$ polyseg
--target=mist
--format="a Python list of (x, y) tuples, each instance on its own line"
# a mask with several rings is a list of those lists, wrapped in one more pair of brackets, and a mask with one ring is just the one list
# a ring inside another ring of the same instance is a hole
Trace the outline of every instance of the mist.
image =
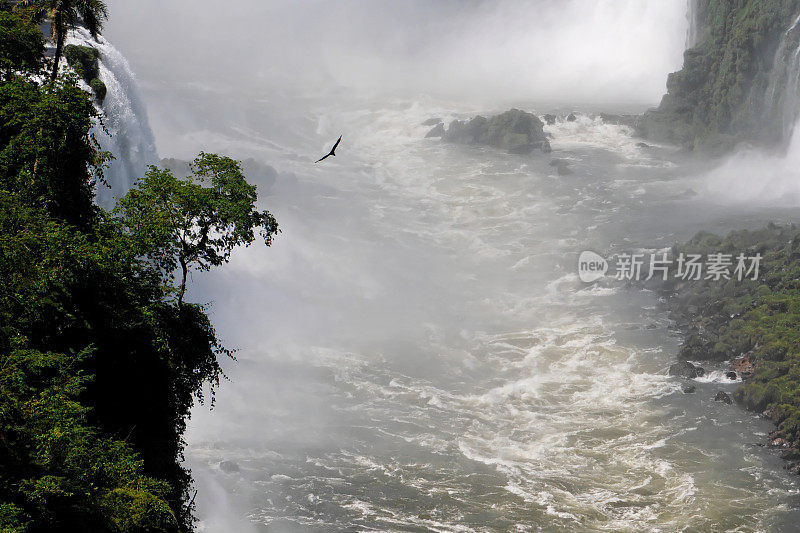
[(718, 163), (713, 170), (709, 171), (700, 178), (705, 187), (706, 193), (720, 203), (728, 205), (790, 207), (796, 206), (800, 200), (800, 133), (796, 125), (787, 147), (780, 150), (767, 150), (750, 147), (741, 148)]
[(416, 0), (395, 3), (354, 0), (332, 4), (323, 1), (291, 2), (180, 0), (170, 1), (146, 0), (133, 3), (112, 1), (108, 36), (128, 57), (147, 86), (173, 82), (184, 84), (227, 85), (240, 89), (304, 87), (307, 91), (319, 86), (340, 86), (351, 90), (410, 95), (425, 94), (497, 105), (500, 100), (528, 100), (562, 102), (635, 102), (655, 105), (664, 91), (666, 73), (679, 69), (688, 26), (685, 0), (604, 0), (589, 3), (578, 0), (431, 2)]
[[(430, 2), (149, 1), (112, 3), (107, 37), (125, 54), (141, 84), (160, 156), (189, 159), (202, 150), (261, 161), (277, 169), (274, 185), (249, 175), (259, 188), (259, 204), (274, 213), (283, 231), (269, 249), (259, 245), (237, 250), (224, 268), (193, 274), (187, 299), (205, 303), (221, 339), (238, 357), (222, 362), (229, 379), (220, 385), (215, 409), (197, 405), (187, 431), (187, 462), (199, 482), (199, 514), (207, 531), (241, 530), (247, 521), (266, 531), (523, 529), (537, 523), (558, 530), (659, 527), (680, 530), (707, 510), (735, 502), (719, 525), (731, 529), (744, 510), (756, 519), (789, 497), (778, 476), (753, 458), (734, 431), (762, 429), (749, 413), (710, 415), (701, 404), (673, 399), (681, 387), (665, 375), (676, 348), (667, 319), (649, 292), (580, 285), (573, 267), (580, 251), (670, 246), (721, 214), (702, 197), (676, 202), (684, 188), (670, 148), (640, 144), (629, 127), (606, 123), (588, 113), (610, 105), (632, 114), (659, 103), (668, 73), (680, 68), (688, 27), (685, 0)], [(512, 103), (537, 114), (561, 109), (558, 122), (544, 126), (554, 153), (518, 157), (483, 147), (454, 145), (425, 138), (431, 116), (446, 122), (505, 110)], [(730, 477), (720, 483), (706, 450), (726, 458)], [(755, 464), (757, 479), (776, 495), (772, 500), (753, 490), (748, 468)], [(336, 157), (314, 164), (342, 134)], [(567, 161), (571, 172), (563, 175), (551, 164), (554, 157)], [(579, 111), (576, 120), (566, 121), (564, 109)]]

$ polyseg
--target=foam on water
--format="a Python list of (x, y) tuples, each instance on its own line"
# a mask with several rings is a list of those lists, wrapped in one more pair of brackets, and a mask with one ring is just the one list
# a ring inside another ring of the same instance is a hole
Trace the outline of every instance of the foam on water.
[[(580, 250), (659, 249), (697, 230), (697, 216), (713, 217), (712, 211), (678, 207), (664, 195), (648, 192), (669, 186), (673, 167), (657, 161), (661, 155), (638, 149), (626, 130), (581, 117), (577, 125), (552, 128), (554, 153), (527, 157), (424, 139), (426, 117), (468, 117), (480, 111), (438, 101), (359, 102), (333, 110), (314, 106), (305, 143), (322, 147), (341, 130), (349, 132), (331, 166), (309, 166), (310, 157), (284, 162), (283, 172), (297, 173), (297, 182), (278, 181), (269, 202), (285, 230), (271, 251), (251, 248), (233, 258), (227, 278), (196, 282), (215, 301), (216, 316), (248, 316), (226, 328), (246, 346), (219, 395), (216, 412), (195, 411), (189, 436), (189, 464), (239, 496), (238, 512), (275, 530), (330, 529), (463, 531), (486, 530), (630, 530), (732, 529), (746, 523), (763, 530), (775, 514), (792, 518), (781, 506), (797, 492), (763, 449), (751, 450), (752, 431), (769, 429), (749, 414), (712, 400), (719, 382), (698, 382), (696, 396), (681, 394), (681, 383), (666, 374), (678, 346), (655, 294), (608, 282), (585, 286), (576, 278), (575, 261)], [(551, 158), (572, 157), (575, 175), (552, 176)], [(241, 309), (252, 291), (266, 291), (268, 304)], [(242, 472), (228, 475), (216, 467), (222, 459), (237, 460)]]

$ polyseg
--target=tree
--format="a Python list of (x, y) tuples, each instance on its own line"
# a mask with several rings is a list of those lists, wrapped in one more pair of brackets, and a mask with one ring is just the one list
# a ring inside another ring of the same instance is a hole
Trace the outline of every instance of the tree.
[(59, 63), (62, 56), (67, 32), (77, 26), (80, 21), (87, 29), (93, 38), (97, 39), (108, 16), (107, 7), (103, 0), (19, 0), (16, 5), (17, 8), (29, 10), (33, 20), (39, 23), (47, 19), (51, 19), (51, 33), (56, 42), (53, 69), (51, 75), (51, 82), (57, 78)]
[(44, 86), (20, 76), (14, 76), (11, 80), (0, 85), (0, 186), (9, 191), (17, 191), (26, 203), (45, 206), (51, 215), (86, 229), (95, 218), (96, 208), (93, 204), (94, 185), (103, 179), (102, 170), (108, 155), (97, 151), (97, 145), (91, 131), (97, 112), (88, 95), (78, 87), (73, 79), (68, 78)]
[(16, 72), (38, 72), (42, 66), (42, 59), (44, 55), (44, 40), (38, 28), (27, 20), (19, 13), (0, 12), (0, 71), (6, 81)]
[(137, 244), (140, 252), (169, 274), (180, 268), (180, 281), (177, 299), (179, 308), (183, 303), (187, 274), (191, 266), (203, 271), (227, 262), (233, 249), (241, 245), (248, 246), (256, 239), (255, 230), (259, 229), (265, 244), (270, 247), (273, 238), (279, 231), (275, 218), (267, 211), (257, 211), (254, 206), (257, 198), (256, 187), (247, 183), (238, 162), (218, 155), (201, 153), (192, 164), (193, 175), (185, 179), (178, 179), (169, 171), (151, 166), (143, 179), (119, 201), (114, 213), (121, 215), (122, 223)]

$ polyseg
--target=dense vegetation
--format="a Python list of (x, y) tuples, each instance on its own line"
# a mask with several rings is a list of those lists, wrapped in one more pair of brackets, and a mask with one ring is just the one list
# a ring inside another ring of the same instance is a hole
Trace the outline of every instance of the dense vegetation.
[[(183, 301), (186, 268), (208, 268), (226, 262), (233, 247), (253, 243), (258, 227), (267, 245), (278, 228), (270, 213), (255, 211), (256, 189), (245, 181), (238, 163), (228, 158), (202, 153), (192, 167), (193, 175), (180, 179), (153, 167), (113, 214), (99, 209), (93, 201), (95, 187), (103, 187), (103, 169), (110, 156), (99, 151), (90, 131), (99, 115), (88, 94), (80, 89), (75, 74), (61, 74), (51, 81), (47, 75), (43, 38), (28, 14), (0, 9), (0, 322), (0, 531), (50, 532), (101, 531), (136, 532), (192, 530), (191, 476), (181, 465), (184, 427), (195, 399), (202, 401), (204, 385), (214, 387), (222, 376), (219, 358), (228, 355), (201, 305)], [(175, 266), (183, 267), (183, 276), (175, 280)]]
[(786, 439), (796, 447), (800, 444), (800, 326), (800, 229), (770, 225), (758, 231), (735, 231), (723, 238), (707, 233), (699, 233), (691, 241), (675, 247), (674, 253), (723, 253), (752, 255), (758, 253), (762, 255), (758, 279), (708, 281), (676, 281), (672, 277), (665, 288), (669, 295), (668, 305), (679, 326), (686, 332), (686, 339), (679, 354), (681, 360), (708, 360), (723, 361), (746, 357), (754, 366), (753, 373), (735, 393), (735, 399), (751, 409), (768, 414), (779, 427)]
[(725, 151), (741, 140), (771, 145), (784, 140), (793, 122), (795, 111), (786, 99), (792, 99), (797, 89), (796, 51), (800, 42), (800, 26), (791, 26), (800, 13), (800, 0), (694, 0), (698, 35), (696, 44), (684, 53), (684, 64), (680, 71), (670, 74), (667, 80), (667, 92), (658, 108), (645, 114), (638, 124), (640, 133), (649, 138), (680, 144), (689, 149), (717, 152)]
[(107, 88), (104, 83), (99, 79), (100, 75), (99, 62), (100, 54), (97, 49), (88, 46), (72, 45), (66, 45), (64, 52), (64, 56), (69, 66), (73, 68), (78, 75), (91, 87), (98, 101), (102, 104), (107, 93)]

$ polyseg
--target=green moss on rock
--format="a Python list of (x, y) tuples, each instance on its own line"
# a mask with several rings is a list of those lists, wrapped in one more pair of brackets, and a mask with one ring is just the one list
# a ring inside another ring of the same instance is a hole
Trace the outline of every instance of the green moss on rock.
[(67, 45), (64, 50), (64, 56), (69, 66), (73, 68), (76, 72), (92, 89), (98, 101), (102, 103), (106, 97), (107, 91), (106, 85), (99, 79), (100, 73), (99, 65), (100, 53), (97, 49), (88, 46), (76, 45)]
[(64, 50), (64, 56), (68, 64), (88, 83), (92, 80), (99, 77), (99, 63), (100, 55), (99, 51), (89, 46), (75, 45), (67, 45)]
[(794, 118), (786, 116), (784, 102), (787, 97), (786, 88), (795, 86), (788, 82), (788, 75), (800, 38), (800, 26), (788, 31), (800, 11), (800, 0), (698, 0), (696, 6), (696, 24), (699, 29), (697, 45), (685, 52), (683, 69), (668, 75), (667, 91), (658, 107), (643, 115), (637, 125), (640, 135), (651, 139), (678, 144), (688, 149), (721, 154), (742, 141), (771, 145), (783, 141), (789, 129), (786, 123)]
[(89, 84), (94, 92), (96, 97), (98, 101), (102, 104), (107, 94), (107, 88), (104, 82), (103, 82), (98, 78), (93, 78)]
[(672, 280), (664, 286), (671, 315), (686, 334), (686, 339), (678, 355), (679, 359), (726, 361), (744, 357), (754, 364), (753, 374), (735, 391), (734, 398), (748, 408), (760, 412), (766, 412), (778, 426), (782, 435), (796, 448), (800, 443), (800, 231), (791, 226), (770, 225), (757, 231), (736, 231), (723, 238), (702, 232), (686, 243), (674, 246), (673, 253), (731, 253), (762, 254), (759, 279), (722, 282), (704, 280), (688, 282)]
[(456, 120), (452, 121), (443, 137), (444, 141), (468, 144), (482, 144), (506, 150), (510, 153), (521, 154), (526, 154), (538, 148), (548, 152), (550, 147), (543, 129), (543, 124), (538, 117), (530, 113), (517, 109), (512, 109), (501, 114), (486, 118), (482, 116), (477, 116), (467, 122)]

